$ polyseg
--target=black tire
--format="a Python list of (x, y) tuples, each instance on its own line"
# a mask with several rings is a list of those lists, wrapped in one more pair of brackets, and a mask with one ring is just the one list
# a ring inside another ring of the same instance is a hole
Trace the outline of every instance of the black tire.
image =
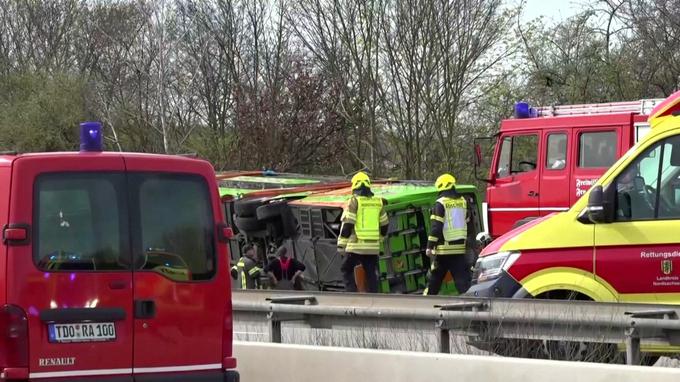
[(248, 232), (261, 231), (267, 227), (255, 217), (249, 217), (235, 216), (235, 224), (239, 229), (241, 231), (245, 232), (247, 236)]
[(234, 370), (227, 370), (225, 374), (225, 382), (240, 382), (240, 376), (238, 372)]
[(263, 204), (256, 208), (256, 215), (259, 220), (266, 220), (278, 218), (290, 211), (287, 201), (280, 201), (267, 204)]
[(538, 218), (539, 217), (526, 217), (528, 218), (524, 218), (517, 221), (512, 225), (511, 229), (514, 229), (521, 226)]
[(238, 200), (234, 202), (234, 212), (237, 216), (242, 217), (256, 217), (256, 212), (258, 208), (265, 202), (261, 199), (256, 199), (252, 200), (248, 199), (243, 200)]

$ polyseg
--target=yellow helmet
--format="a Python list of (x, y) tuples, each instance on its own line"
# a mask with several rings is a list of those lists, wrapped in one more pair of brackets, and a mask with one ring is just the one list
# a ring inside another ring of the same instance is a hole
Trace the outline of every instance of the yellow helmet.
[(366, 173), (362, 172), (358, 172), (353, 176), (351, 180), (351, 184), (352, 190), (355, 190), (361, 187), (361, 186), (365, 186), (370, 188), (371, 184), (371, 183), (370, 179)]
[(453, 189), (456, 183), (456, 181), (455, 177), (450, 174), (446, 173), (438, 177), (435, 182), (435, 186), (438, 191), (444, 191)]

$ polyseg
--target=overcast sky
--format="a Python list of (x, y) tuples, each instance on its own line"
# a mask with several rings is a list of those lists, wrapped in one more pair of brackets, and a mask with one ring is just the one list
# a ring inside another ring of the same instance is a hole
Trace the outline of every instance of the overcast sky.
[[(587, 4), (595, 1), (593, 0), (589, 1), (585, 0), (524, 0), (524, 8), (522, 14), (523, 20), (528, 21), (541, 16), (545, 16), (545, 21), (549, 24), (554, 22), (558, 22), (575, 14)], [(517, 6), (522, 0), (506, 0), (508, 4)]]

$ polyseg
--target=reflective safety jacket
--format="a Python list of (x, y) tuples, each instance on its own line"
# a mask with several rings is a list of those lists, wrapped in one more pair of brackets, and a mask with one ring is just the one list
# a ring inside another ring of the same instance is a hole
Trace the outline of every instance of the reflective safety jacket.
[(259, 279), (262, 272), (262, 268), (258, 266), (255, 260), (246, 256), (241, 257), (236, 265), (232, 267), (232, 270), (236, 270), (240, 279), (242, 289), (260, 289), (260, 283)]
[(435, 255), (452, 255), (465, 254), (467, 233), (467, 203), (464, 197), (460, 196), (453, 197), (444, 195), (440, 197), (436, 202), (431, 217), (431, 232), (428, 238), (428, 248), (434, 250)]
[(349, 253), (369, 255), (378, 255), (380, 252), (380, 241), (387, 233), (389, 219), (384, 209), (383, 200), (379, 197), (354, 195), (348, 202), (344, 209), (341, 219), (342, 225), (340, 235), (338, 239), (338, 248)]

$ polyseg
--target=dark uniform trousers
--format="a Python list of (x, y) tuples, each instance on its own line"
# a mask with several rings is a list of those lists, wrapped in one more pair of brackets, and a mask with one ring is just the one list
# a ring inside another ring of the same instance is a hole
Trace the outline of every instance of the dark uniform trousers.
[(363, 255), (351, 253), (346, 253), (345, 258), (341, 266), (341, 270), (343, 274), (343, 280), (346, 287), (346, 291), (351, 292), (358, 292), (355, 279), (354, 272), (354, 267), (360, 263), (364, 269), (367, 286), (367, 292), (372, 293), (378, 293), (378, 281), (376, 272), (378, 260), (378, 255)]
[(470, 287), (472, 274), (467, 260), (464, 254), (452, 255), (435, 255), (432, 259), (432, 265), (430, 270), (431, 274), (429, 279), (427, 295), (437, 295), (439, 292), (447, 271), (451, 273), (457, 290), (461, 294), (465, 293)]

